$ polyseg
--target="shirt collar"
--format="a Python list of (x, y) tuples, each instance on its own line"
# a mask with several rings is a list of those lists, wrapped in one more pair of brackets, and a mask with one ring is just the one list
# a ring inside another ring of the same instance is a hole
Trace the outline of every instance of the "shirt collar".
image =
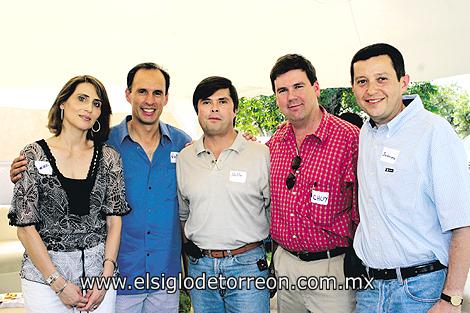
[[(234, 141), (231, 146), (224, 150), (235, 150), (233, 151), (239, 152), (246, 143), (246, 139), (243, 137), (242, 133), (237, 131), (237, 135)], [(204, 146), (204, 135), (203, 135), (194, 143), (195, 147), (196, 155), (198, 155), (203, 152), (207, 152), (208, 151)]]
[[(393, 135), (399, 129), (403, 126), (406, 121), (417, 114), (422, 110), (424, 110), (424, 106), (421, 99), (420, 99), (419, 95), (404, 95), (402, 98), (403, 104), (404, 102), (405, 108), (401, 112), (390, 121), (386, 124), (382, 126), (387, 129), (387, 136)], [(367, 125), (370, 129), (377, 127), (375, 122), (370, 119)]]
[[(132, 115), (128, 115), (123, 121), (116, 126), (119, 142), (122, 143), (126, 137), (127, 137), (131, 138), (129, 134), (128, 126), (128, 122), (132, 119)], [(167, 139), (172, 142), (172, 138), (167, 124), (162, 122), (163, 121), (159, 121), (159, 126), (161, 135), (161, 139), (166, 138), (166, 140), (164, 140), (160, 140), (163, 145)]]
[(170, 133), (169, 128), (167, 124), (162, 122), (163, 121), (159, 121), (160, 130), (161, 136), (162, 139), (165, 138), (167, 139), (165, 140), (161, 140), (161, 143), (163, 144), (168, 141), (172, 142), (172, 138)]
[(130, 114), (123, 119), (123, 121), (116, 126), (117, 134), (119, 141), (119, 143), (122, 143), (127, 136), (131, 137), (129, 135), (127, 124), (132, 118), (132, 117)]

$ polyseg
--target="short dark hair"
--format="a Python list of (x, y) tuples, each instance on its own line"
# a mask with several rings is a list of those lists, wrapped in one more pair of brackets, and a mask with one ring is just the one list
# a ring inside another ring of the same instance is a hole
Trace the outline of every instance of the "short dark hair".
[(99, 98), (101, 101), (101, 113), (97, 120), (99, 122), (100, 128), (98, 132), (92, 132), (92, 129), (88, 130), (86, 137), (89, 140), (93, 140), (97, 142), (105, 142), (108, 138), (110, 127), (110, 117), (112, 112), (108, 96), (105, 87), (99, 80), (92, 76), (88, 75), (82, 75), (71, 78), (61, 89), (49, 111), (48, 118), (48, 127), (51, 132), (52, 133), (57, 136), (61, 133), (63, 124), (60, 105), (67, 101), (75, 91), (77, 86), (82, 83), (89, 83), (93, 85)]
[(233, 102), (234, 106), (234, 112), (236, 112), (238, 108), (239, 101), (237, 92), (235, 88), (230, 80), (226, 78), (218, 76), (212, 76), (204, 79), (198, 84), (193, 94), (193, 105), (197, 114), (198, 112), (198, 101), (206, 98), (210, 96), (220, 89), (224, 89), (228, 88), (229, 90), (230, 96)]
[(297, 54), (288, 54), (278, 58), (270, 73), (270, 78), (273, 92), (275, 92), (275, 86), (274, 82), (277, 77), (289, 71), (299, 69), (305, 72), (312, 86), (317, 80), (316, 71), (314, 67), (309, 60), (301, 55)]
[(392, 62), (393, 67), (396, 73), (397, 80), (400, 80), (405, 74), (405, 69), (404, 60), (402, 55), (398, 49), (388, 44), (384, 43), (377, 43), (365, 47), (359, 50), (353, 57), (351, 61), (350, 68), (351, 83), (354, 84), (354, 64), (359, 61), (367, 60), (373, 57), (384, 55), (389, 56)]
[(150, 62), (145, 62), (147, 63), (141, 63), (135, 66), (128, 72), (127, 79), (127, 87), (129, 91), (131, 90), (135, 75), (140, 69), (153, 70), (158, 70), (163, 74), (165, 81), (165, 94), (168, 94), (168, 92), (170, 84), (170, 75), (160, 66), (154, 63)]

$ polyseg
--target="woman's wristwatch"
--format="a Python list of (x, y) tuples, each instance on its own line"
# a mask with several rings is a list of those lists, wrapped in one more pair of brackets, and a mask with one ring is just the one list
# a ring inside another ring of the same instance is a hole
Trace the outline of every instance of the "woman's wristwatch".
[(60, 274), (56, 271), (54, 271), (51, 275), (46, 278), (46, 282), (50, 287), (60, 276)]

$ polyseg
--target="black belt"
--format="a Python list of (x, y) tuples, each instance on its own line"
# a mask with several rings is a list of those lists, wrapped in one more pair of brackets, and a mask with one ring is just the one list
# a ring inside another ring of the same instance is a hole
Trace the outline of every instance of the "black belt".
[(317, 252), (297, 252), (291, 251), (284, 249), (287, 251), (298, 258), (303, 261), (313, 261), (318, 260), (335, 257), (337, 256), (345, 253), (347, 249), (347, 247), (337, 247), (333, 249), (325, 251)]
[[(401, 275), (402, 279), (413, 277), (418, 275), (432, 272), (447, 268), (438, 261), (433, 261), (433, 262), (425, 264), (415, 266), (411, 267), (400, 268)], [(396, 269), (379, 269), (369, 268), (368, 270), (369, 276), (375, 279), (387, 280), (390, 279), (397, 279), (397, 274)]]

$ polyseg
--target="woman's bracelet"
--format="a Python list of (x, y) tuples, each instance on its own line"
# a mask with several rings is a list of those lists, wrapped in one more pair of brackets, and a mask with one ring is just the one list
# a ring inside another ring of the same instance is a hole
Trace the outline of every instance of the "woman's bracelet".
[(105, 258), (103, 262), (103, 268), (104, 266), (106, 261), (108, 261), (112, 263), (114, 268), (114, 272), (117, 268), (117, 264), (116, 261), (113, 260), (109, 258)]
[(64, 290), (66, 287), (68, 282), (66, 280), (62, 288), (60, 288), (57, 292), (56, 290), (56, 295), (60, 295)]

